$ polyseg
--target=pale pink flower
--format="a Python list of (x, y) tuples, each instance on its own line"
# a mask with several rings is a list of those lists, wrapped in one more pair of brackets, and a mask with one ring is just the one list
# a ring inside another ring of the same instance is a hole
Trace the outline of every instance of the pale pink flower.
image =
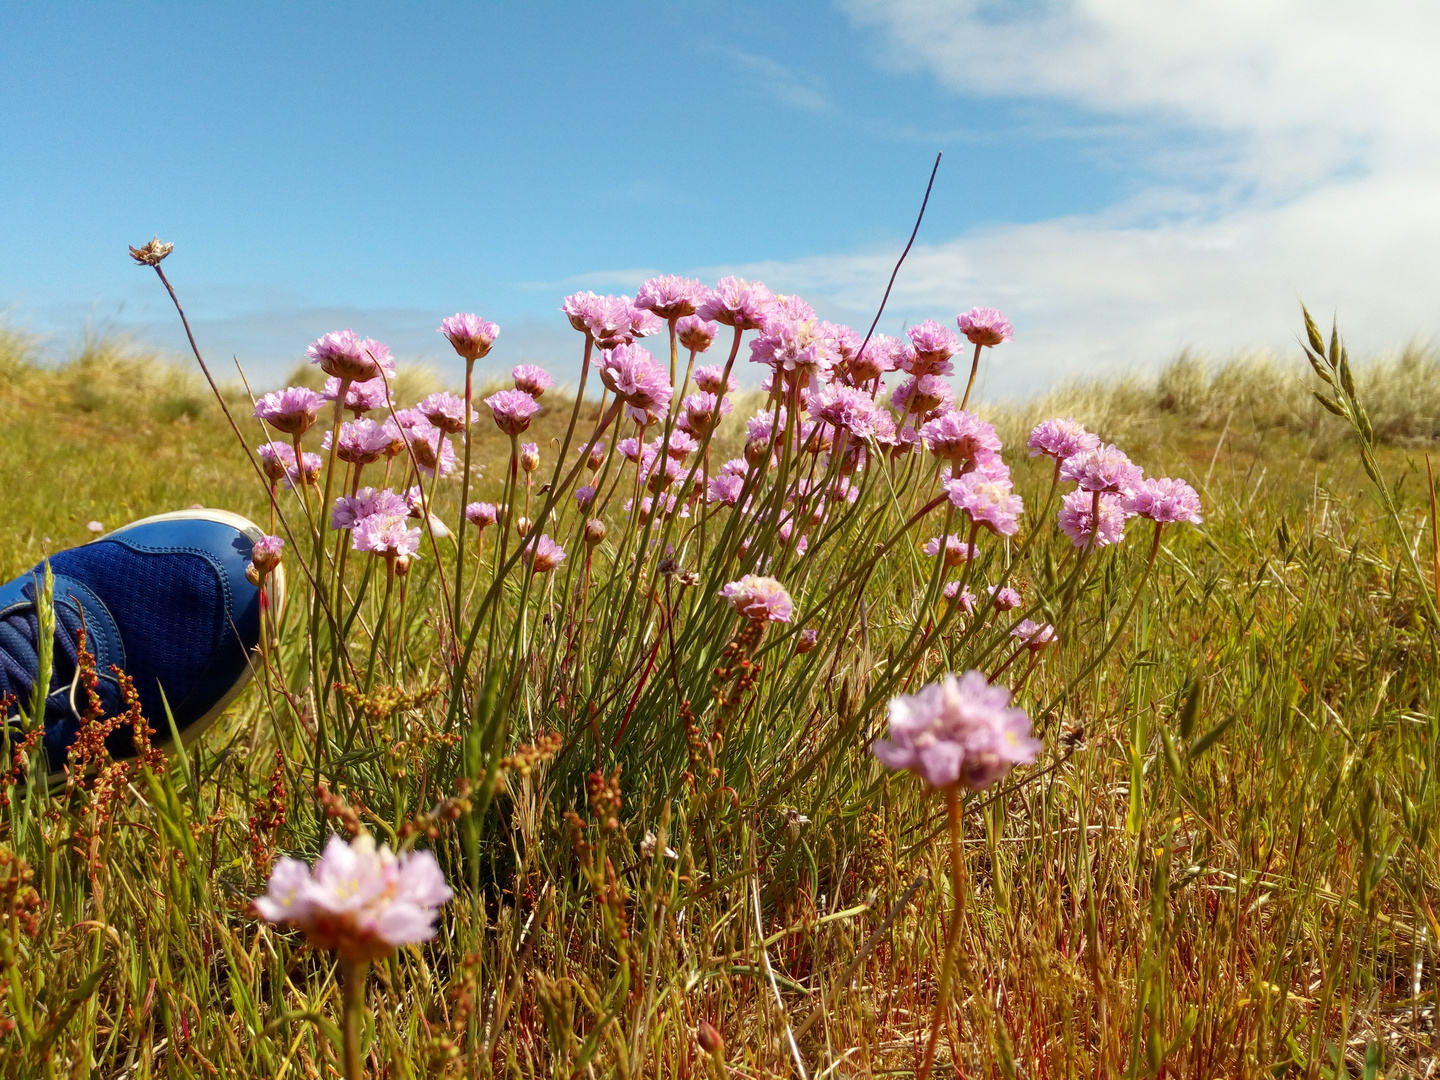
[(778, 317), (770, 320), (763, 331), (751, 342), (751, 362), (768, 364), (776, 375), (782, 375), (793, 385), (805, 386), (828, 379), (830, 372), (838, 361), (838, 354), (825, 341), (814, 334), (812, 324)]
[(567, 556), (563, 548), (547, 535), (542, 534), (534, 544), (527, 544), (522, 557), (533, 573), (543, 573), (553, 570), (564, 561)]
[(914, 351), (910, 364), (906, 369), (915, 375), (929, 374), (948, 375), (954, 371), (950, 359), (961, 347), (961, 342), (954, 332), (933, 320), (926, 320), (920, 324), (908, 328), (907, 333)]
[(648, 422), (665, 409), (670, 402), (673, 392), (666, 369), (657, 362), (646, 349), (637, 345), (624, 345), (602, 353), (599, 371), (602, 383), (627, 405), (629, 415), (638, 422)]
[(701, 281), (673, 275), (663, 275), (644, 281), (637, 291), (634, 303), (636, 307), (653, 312), (659, 318), (669, 320), (694, 315), (700, 304), (708, 298), (709, 291)]
[(750, 466), (743, 458), (729, 459), (721, 465), (718, 475), (729, 475), (738, 476), (743, 479), (748, 473)]
[(698, 390), (702, 392), (714, 394), (734, 393), (739, 387), (737, 378), (732, 374), (726, 378), (723, 365), (702, 365), (695, 368), (693, 375), (693, 380)]
[(845, 369), (851, 385), (865, 385), (881, 377), (884, 373), (897, 369), (895, 349), (900, 343), (894, 338), (881, 334), (873, 335), (862, 351), (847, 360)]
[(347, 330), (328, 333), (317, 339), (307, 349), (305, 354), (329, 376), (356, 381), (367, 381), (377, 378), (381, 373), (393, 377), (395, 371), (389, 348), (373, 339), (359, 339), (352, 330)]
[(954, 390), (946, 379), (936, 375), (923, 375), (913, 377), (900, 384), (891, 396), (891, 404), (903, 413), (913, 413), (926, 417), (948, 407), (954, 400)]
[(937, 457), (955, 464), (992, 460), (1001, 452), (1001, 442), (991, 424), (968, 412), (956, 410), (928, 422), (921, 427), (919, 433), (928, 450)]
[(553, 387), (554, 381), (548, 372), (536, 365), (522, 364), (512, 368), (512, 378), (515, 383), (515, 388), (529, 394), (537, 399), (543, 395), (544, 391)]
[(626, 461), (640, 463), (644, 451), (644, 447), (640, 439), (636, 437), (628, 437), (616, 443), (616, 450)]
[(414, 556), (419, 550), (421, 531), (418, 527), (408, 527), (408, 507), (405, 515), (378, 513), (371, 514), (358, 520), (353, 527), (353, 548), (362, 552), (371, 552), (390, 558)]
[(818, 643), (818, 630), (814, 628), (806, 628), (800, 632), (796, 640), (795, 649), (798, 654), (805, 654), (814, 649)]
[(304, 387), (290, 387), (263, 395), (255, 405), (254, 415), (278, 431), (292, 435), (300, 435), (313, 426), (324, 403), (324, 399), (314, 391)]
[(987, 587), (987, 591), (994, 599), (994, 605), (996, 609), (1003, 612), (1013, 610), (1020, 607), (1023, 601), (1018, 591), (1010, 587), (1000, 587), (992, 585)]
[(302, 482), (314, 486), (318, 486), (318, 481), (323, 465), (323, 460), (318, 453), (304, 452), (298, 462), (293, 460), (286, 470), (285, 481), (286, 487), (293, 490), (297, 489)]
[(718, 324), (712, 321), (703, 319), (697, 315), (692, 314), (679, 319), (676, 327), (679, 344), (691, 352), (702, 353), (708, 351), (718, 334)]
[[(457, 433), (464, 429), (465, 423), (465, 403), (463, 398), (448, 392), (437, 392), (429, 395), (416, 406), (416, 410), (432, 425), (447, 433)], [(478, 420), (478, 414), (471, 410), (470, 421)]]
[(257, 449), (262, 471), (272, 483), (284, 479), (289, 468), (293, 466), (295, 460), (294, 451), (291, 445), (276, 441), (272, 441), (260, 445)]
[(958, 784), (971, 789), (983, 789), (1007, 773), (1013, 765), (1033, 763), (1041, 744), (1030, 736), (1030, 720), (1022, 710), (1010, 706), (1010, 692), (1003, 687), (989, 685), (981, 672), (968, 670), (960, 679), (948, 674), (940, 683), (928, 685), (915, 695), (899, 695), (889, 703), (889, 738), (873, 743), (872, 752), (887, 768), (912, 770), (931, 787), (943, 789)]
[[(387, 408), (390, 402), (386, 380), (378, 377), (367, 381), (352, 382), (347, 389), (343, 407), (358, 416), (373, 410)], [(333, 376), (326, 379), (322, 396), (327, 400), (334, 401), (339, 393), (340, 380)]]
[(707, 502), (711, 504), (721, 504), (733, 507), (737, 505), (744, 486), (744, 475), (722, 474), (711, 479), (707, 493)]
[(1056, 630), (1052, 625), (1038, 623), (1030, 619), (1024, 619), (1010, 632), (1011, 636), (1017, 638), (1021, 645), (1032, 652), (1038, 652), (1056, 641)]
[(587, 300), (584, 307), (586, 320), (585, 325), (599, 349), (608, 350), (631, 343), (637, 335), (637, 322), (650, 313), (637, 310), (628, 297), (608, 295)]
[(467, 521), (482, 530), (488, 526), (495, 525), (498, 519), (498, 511), (495, 504), (477, 501), (468, 504), (465, 509), (465, 514)]
[(727, 397), (717, 397), (714, 392), (703, 390), (686, 396), (681, 403), (682, 412), (687, 428), (694, 436), (702, 438), (716, 427), (722, 418), (730, 412), (732, 407)]
[(1143, 469), (1133, 464), (1125, 454), (1111, 443), (1075, 454), (1062, 462), (1059, 479), (1076, 482), (1082, 490), (1091, 492), (1128, 493), (1143, 480)]
[(869, 395), (864, 390), (832, 382), (810, 404), (811, 414), (820, 420), (848, 432), (854, 439), (863, 441), (872, 438), (877, 434), (880, 411)]
[(409, 427), (406, 431), (418, 470), (425, 476), (434, 477), (437, 468), (441, 477), (451, 474), (456, 468), (456, 455), (451, 441), (441, 429), (422, 418), (420, 422)]
[[(383, 425), (366, 417), (342, 423), (336, 456), (341, 460), (355, 464), (368, 464), (378, 461), (386, 452), (389, 446), (390, 438)], [(329, 451), (331, 444), (331, 432), (326, 431), (322, 438), (322, 449)]]
[(531, 395), (520, 390), (501, 390), (483, 400), (491, 408), (495, 421), (502, 432), (512, 436), (519, 435), (527, 429), (532, 418), (540, 407)]
[(283, 538), (271, 535), (262, 535), (252, 544), (251, 561), (257, 571), (263, 574), (268, 573), (281, 563), (284, 542)]
[(590, 322), (601, 299), (594, 293), (588, 290), (567, 296), (562, 303), (561, 311), (566, 315), (574, 329), (588, 334)]
[[(966, 543), (962, 537), (954, 534), (947, 534), (943, 539), (944, 562), (947, 567), (955, 567), (973, 558), (976, 552), (973, 546)], [(942, 549), (942, 537), (932, 537), (925, 543), (922, 550), (925, 555), (933, 558), (940, 554)]]
[(1013, 340), (1013, 326), (997, 309), (985, 307), (975, 307), (970, 312), (962, 314), (957, 317), (958, 328), (973, 345), (992, 346)]
[(302, 931), (312, 946), (336, 952), (348, 962), (361, 963), (385, 957), (400, 947), (431, 939), (440, 908), (453, 897), (434, 857), (430, 851), (414, 851), (395, 856), (387, 846), (378, 846), (367, 833), (348, 843), (333, 835), (313, 869), (288, 856), (277, 860), (264, 895), (254, 900), (255, 911), (268, 922), (289, 924)]
[[(668, 456), (680, 462), (684, 462), (687, 457), (699, 449), (699, 442), (690, 434), (681, 430), (673, 430), (670, 435), (668, 446), (664, 448)], [(660, 441), (659, 437), (655, 440), (657, 452), (660, 448)]]
[(593, 503), (597, 493), (596, 488), (591, 485), (586, 485), (577, 488), (573, 493), (579, 510), (587, 510)]
[(946, 583), (943, 590), (945, 598), (955, 602), (960, 609), (967, 614), (974, 614), (976, 607), (976, 597), (967, 587), (962, 593), (960, 581), (952, 581)]
[[(1091, 543), (1092, 525), (1095, 494), (1081, 489), (1064, 495), (1058, 517), (1059, 526), (1070, 538), (1074, 547), (1083, 547)], [(1120, 542), (1128, 515), (1125, 509), (1123, 497), (1115, 494), (1102, 493), (1099, 497), (1099, 526), (1092, 546), (1101, 547)]]
[(774, 294), (762, 283), (727, 276), (720, 279), (711, 294), (696, 310), (700, 318), (744, 330), (761, 328), (775, 302)]
[(407, 516), (409, 509), (406, 498), (390, 489), (376, 489), (372, 487), (359, 488), (354, 496), (341, 496), (336, 498), (331, 515), (331, 528), (336, 530), (351, 529), (361, 520), (374, 515), (389, 516)]
[(458, 313), (443, 320), (437, 331), (447, 337), (458, 355), (472, 362), (487, 355), (499, 334), (499, 326), (472, 313)]
[(1144, 517), (1161, 524), (1179, 522), (1200, 524), (1202, 520), (1200, 512), (1201, 506), (1199, 496), (1189, 484), (1182, 480), (1171, 478), (1156, 478), (1141, 481), (1124, 500), (1122, 505), (1128, 513)]
[(719, 593), (740, 615), (754, 622), (790, 622), (793, 610), (793, 602), (789, 594), (779, 582), (773, 578), (747, 574), (737, 581), (726, 584)]
[(772, 317), (776, 317), (799, 323), (812, 322), (815, 318), (815, 312), (812, 306), (797, 295), (776, 294), (774, 306), (772, 310)]
[(1031, 457), (1044, 455), (1062, 462), (1078, 454), (1095, 449), (1100, 445), (1099, 438), (1074, 420), (1057, 418), (1041, 422), (1033, 429), (1027, 441)]
[(971, 521), (1001, 535), (1014, 535), (1018, 530), (1018, 516), (1023, 510), (1023, 501), (1008, 481), (996, 480), (977, 470), (945, 483), (945, 489), (953, 505), (969, 514)]
[[(690, 516), (687, 504), (673, 495), (659, 497), (659, 511), (662, 517), (668, 519), (678, 515), (682, 520)], [(656, 500), (649, 495), (642, 497), (637, 514), (637, 521), (642, 525), (648, 522), (657, 505)], [(635, 512), (634, 498), (626, 499), (623, 508), (624, 512), (628, 514)]]

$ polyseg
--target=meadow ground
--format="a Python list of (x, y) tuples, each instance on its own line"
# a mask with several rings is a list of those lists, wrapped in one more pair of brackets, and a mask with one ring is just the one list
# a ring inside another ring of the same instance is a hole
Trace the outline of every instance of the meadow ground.
[[(963, 911), (953, 1006), (944, 1010), (936, 1076), (1431, 1076), (1440, 1068), (1435, 1006), (1440, 980), (1436, 763), (1440, 715), (1427, 448), (1440, 430), (1440, 364), (1415, 352), (1357, 372), (1394, 517), (1363, 466), (1354, 434), (1314, 400), (1309, 369), (1257, 358), (1216, 369), (1182, 359), (1155, 380), (1070, 387), (1043, 401), (991, 411), (1028, 506), (1044, 504), (1050, 474), (1020, 450), (1035, 419), (1070, 414), (1157, 474), (1186, 478), (1203, 498), (1204, 525), (1167, 528), (1143, 592), (1148, 532), (1098, 554), (1058, 646), (1016, 682), (1044, 746), (1037, 761), (964, 804), (961, 872), (951, 870), (943, 801), (869, 756), (889, 695), (961, 665), (996, 670), (1003, 654), (947, 627), (916, 532), (837, 595), (827, 592), (905, 517), (849, 525), (807, 580), (824, 646), (805, 657), (774, 646), (730, 729), (714, 735), (717, 780), (693, 776), (706, 751), (683, 725), (711, 692), (731, 624), (707, 614), (662, 652), (672, 580), (656, 586), (656, 616), (634, 640), (560, 629), (518, 585), (485, 649), (515, 628), (514, 706), (502, 719), (483, 685), (458, 726), (444, 708), (442, 608), (422, 557), (397, 615), (360, 581), (359, 620), (381, 645), (381, 675), (319, 727), (307, 690), (304, 608), (286, 613), (270, 690), (253, 689), (188, 756), (128, 773), (113, 790), (44, 794), (11, 781), (0, 842), (0, 1072), (7, 1076), (333, 1076), (341, 1066), (339, 988), (332, 958), (250, 909), (278, 853), (315, 857), (326, 831), (356, 820), (392, 843), (432, 846), (457, 893), (434, 940), (375, 964), (367, 990), (364, 1051), (375, 1076), (861, 1076), (913, 1074), (920, 1063), (954, 911)], [(267, 499), (199, 380), (102, 340), (65, 365), (44, 368), (16, 335), (0, 341), (0, 575), (142, 515), (202, 503), (268, 519)], [(1072, 558), (1063, 537), (1021, 547), (1024, 534), (983, 566), (1010, 566), (1029, 595), (1060, 596)], [(510, 444), (487, 423), (477, 428), (478, 498), (499, 500)], [(531, 432), (549, 471), (570, 407), (553, 392)], [(442, 483), (436, 512), (453, 526), (458, 493)]]

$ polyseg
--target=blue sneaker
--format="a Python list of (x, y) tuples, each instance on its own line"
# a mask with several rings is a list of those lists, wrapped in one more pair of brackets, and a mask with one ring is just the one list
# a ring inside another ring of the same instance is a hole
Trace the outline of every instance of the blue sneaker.
[[(79, 681), (77, 634), (83, 624), (99, 678), (99, 696), (107, 716), (121, 712), (124, 703), (111, 665), (122, 669), (134, 682), (142, 712), (158, 745), (172, 739), (165, 704), (186, 746), (219, 717), (252, 676), (251, 655), (260, 640), (261, 592), (246, 576), (252, 544), (264, 533), (243, 516), (207, 508), (160, 515), (132, 523), (84, 546), (56, 553), (49, 560), (54, 579), (55, 641), (53, 669), (45, 711), (43, 744), (52, 781), (63, 770), (69, 748), (75, 741), (87, 702)], [(0, 698), (12, 694), (11, 717), (30, 706), (38, 671), (36, 590), (43, 581), (44, 565), (0, 587)], [(133, 730), (127, 725), (110, 734), (106, 747), (116, 759), (134, 755)], [(271, 577), (271, 599), (279, 603), (283, 580), (278, 571)]]

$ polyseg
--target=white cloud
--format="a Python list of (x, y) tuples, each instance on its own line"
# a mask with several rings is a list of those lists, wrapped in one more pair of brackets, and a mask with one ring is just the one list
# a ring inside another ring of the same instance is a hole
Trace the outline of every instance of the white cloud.
[[(1107, 0), (990, 5), (959, 0), (849, 0), (856, 23), (878, 29), (882, 63), (926, 70), (962, 94), (1058, 101), (1127, 123), (1153, 183), (1104, 213), (978, 231), (913, 251), (891, 298), (893, 312), (936, 315), (984, 302), (1008, 309), (1018, 334), (996, 381), (996, 390), (1028, 390), (1057, 375), (1108, 365), (1156, 364), (1187, 345), (1215, 353), (1292, 341), (1300, 298), (1322, 313), (1334, 309), (1359, 350), (1389, 348), (1440, 332), (1440, 163), (1440, 4)], [(887, 250), (744, 267), (779, 288), (805, 292), (834, 313), (861, 321), (877, 302), (895, 253)]]

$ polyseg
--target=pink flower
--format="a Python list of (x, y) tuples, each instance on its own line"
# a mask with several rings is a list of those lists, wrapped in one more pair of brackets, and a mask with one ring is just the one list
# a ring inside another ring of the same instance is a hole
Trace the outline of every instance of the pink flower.
[(273, 441), (259, 445), (257, 449), (262, 471), (272, 483), (284, 479), (288, 471), (294, 464), (295, 458), (293, 449), (289, 444)]
[[(1058, 517), (1060, 527), (1071, 539), (1074, 547), (1083, 547), (1091, 542), (1094, 493), (1078, 490), (1064, 495)], [(1127, 517), (1122, 496), (1102, 493), (1099, 500), (1099, 528), (1094, 540), (1095, 548), (1117, 543), (1122, 539)]]
[(1060, 479), (1076, 482), (1082, 490), (1092, 492), (1128, 493), (1143, 480), (1143, 469), (1133, 464), (1125, 454), (1111, 443), (1075, 454), (1064, 461), (1060, 470)]
[(495, 421), (502, 432), (512, 436), (521, 434), (527, 429), (532, 418), (539, 409), (539, 405), (531, 395), (520, 390), (501, 390), (485, 399), (484, 403), (491, 407)]
[(956, 602), (959, 608), (967, 614), (974, 614), (976, 601), (974, 594), (968, 589), (961, 591), (961, 583), (957, 581), (946, 582), (943, 590), (945, 598)]
[(933, 320), (927, 320), (906, 330), (915, 353), (908, 369), (914, 375), (927, 374), (948, 375), (954, 370), (949, 360), (961, 347), (960, 339), (952, 331)]
[(554, 380), (544, 369), (536, 365), (522, 364), (512, 368), (512, 378), (517, 389), (527, 393), (537, 399), (543, 395), (544, 391), (554, 386)]
[(861, 389), (833, 383), (825, 388), (818, 397), (811, 402), (810, 411), (818, 419), (846, 431), (857, 440), (866, 440), (874, 437), (878, 431), (879, 410), (869, 395)]
[(353, 528), (353, 546), (356, 551), (371, 552), (390, 558), (414, 556), (419, 550), (421, 529), (408, 527), (408, 507), (404, 515), (381, 513), (373, 513), (357, 521)]
[(682, 402), (682, 412), (689, 430), (693, 435), (702, 438), (718, 426), (720, 419), (731, 411), (731, 405), (728, 398), (723, 397), (717, 398), (715, 393), (708, 391), (701, 391), (688, 395)]
[(637, 291), (634, 303), (636, 307), (653, 312), (659, 318), (669, 320), (693, 315), (701, 304), (708, 298), (709, 292), (701, 281), (673, 275), (663, 275), (643, 282)]
[(1009, 632), (1011, 636), (1017, 638), (1024, 647), (1032, 652), (1039, 652), (1049, 645), (1056, 641), (1056, 630), (1052, 625), (1038, 623), (1030, 619), (1025, 619)]
[[(465, 403), (463, 398), (449, 392), (437, 392), (429, 395), (416, 406), (416, 410), (432, 425), (447, 433), (457, 433), (464, 429), (465, 423)], [(472, 409), (470, 417), (472, 421), (479, 417)]]
[(657, 493), (681, 480), (687, 473), (685, 466), (678, 460), (667, 455), (658, 463), (653, 452), (646, 457), (643, 469), (646, 475), (646, 486), (651, 492)]
[(679, 344), (690, 351), (698, 353), (708, 351), (718, 334), (718, 323), (700, 318), (698, 315), (690, 314), (678, 320), (676, 329)]
[(761, 333), (751, 344), (751, 362), (770, 365), (775, 373), (787, 376), (794, 385), (805, 386), (815, 381), (828, 379), (830, 372), (838, 361), (838, 354), (813, 332), (813, 324), (781, 318), (772, 318)]
[(314, 486), (318, 486), (318, 480), (323, 464), (322, 458), (318, 454), (310, 452), (304, 452), (299, 463), (293, 461), (287, 469), (285, 477), (285, 483), (286, 487), (293, 490), (298, 488), (302, 482)]
[[(659, 505), (661, 515), (668, 519), (674, 517), (678, 508), (680, 518), (684, 519), (690, 516), (687, 505), (679, 500), (674, 495), (660, 496)], [(657, 502), (650, 496), (644, 496), (641, 500), (637, 520), (642, 525), (648, 522)], [(626, 500), (622, 509), (628, 514), (634, 512), (635, 508), (633, 498)]]
[(1003, 687), (989, 685), (981, 672), (969, 670), (959, 679), (947, 674), (941, 683), (925, 686), (917, 695), (899, 695), (889, 703), (889, 738), (873, 743), (872, 752), (887, 768), (912, 770), (933, 788), (947, 788), (957, 784), (973, 789), (983, 789), (1007, 773), (1013, 765), (1033, 762), (1041, 744), (1030, 736), (1030, 718), (1020, 709), (1009, 707), (1011, 693)]
[(562, 303), (561, 311), (566, 315), (575, 330), (588, 333), (589, 323), (601, 298), (591, 291), (584, 291), (567, 296)]
[(585, 327), (594, 339), (596, 346), (603, 350), (607, 350), (631, 343), (636, 336), (645, 336), (637, 331), (654, 332), (644, 328), (644, 316), (654, 317), (650, 313), (637, 310), (627, 296), (603, 296), (587, 300), (583, 306), (585, 313)]
[(567, 557), (566, 552), (547, 535), (542, 534), (535, 543), (526, 547), (523, 556), (532, 573), (543, 573), (553, 570)]
[(709, 485), (707, 493), (707, 502), (712, 505), (721, 504), (733, 507), (737, 505), (744, 486), (744, 475), (722, 474), (711, 479)]
[(1041, 422), (1033, 429), (1027, 441), (1031, 457), (1045, 455), (1061, 462), (1080, 453), (1095, 449), (1099, 446), (1099, 438), (1074, 420), (1057, 418)]
[(1001, 612), (1013, 610), (1020, 607), (1022, 603), (1022, 599), (1018, 591), (1009, 587), (999, 587), (991, 585), (987, 587), (987, 591), (994, 599), (994, 607)]
[(1156, 478), (1141, 481), (1121, 504), (1128, 513), (1144, 517), (1161, 524), (1180, 522), (1200, 524), (1202, 520), (1200, 512), (1201, 506), (1199, 496), (1191, 486), (1182, 480), (1171, 478)]
[(992, 346), (1013, 340), (1013, 327), (1000, 311), (993, 308), (975, 307), (970, 312), (962, 314), (957, 317), (958, 328), (973, 345)]
[(846, 362), (846, 370), (851, 385), (865, 385), (880, 377), (886, 372), (896, 370), (894, 351), (899, 342), (895, 339), (886, 335), (880, 334), (873, 336), (865, 346), (863, 352), (850, 357)]
[(499, 334), (499, 326), (474, 314), (458, 313), (450, 317), (443, 319), (437, 331), (447, 337), (458, 355), (472, 362), (487, 355)]
[(738, 381), (734, 375), (729, 376), (727, 381), (722, 365), (703, 365), (695, 368), (693, 378), (697, 389), (702, 392), (714, 394), (734, 393), (738, 388)]
[(729, 459), (721, 465), (718, 475), (730, 475), (737, 476), (743, 479), (748, 473), (750, 466), (743, 458)]
[[(672, 430), (669, 441), (665, 449), (667, 456), (683, 463), (687, 457), (699, 449), (699, 444), (693, 436), (683, 430)], [(660, 448), (660, 439), (656, 438), (656, 445), (657, 453)]]
[(726, 584), (718, 593), (742, 616), (754, 622), (790, 622), (793, 609), (793, 601), (782, 585), (776, 579), (747, 574), (737, 581)]
[(378, 377), (382, 371), (388, 376), (394, 376), (394, 366), (388, 347), (372, 339), (359, 339), (352, 330), (347, 330), (328, 333), (317, 339), (306, 349), (306, 355), (327, 374), (343, 380), (368, 381)]
[(597, 493), (596, 488), (591, 485), (587, 485), (577, 488), (573, 493), (579, 510), (587, 510), (593, 503)]
[(325, 400), (314, 391), (304, 387), (290, 387), (263, 395), (256, 404), (253, 414), (278, 431), (292, 435), (301, 435), (314, 424)]
[(925, 418), (953, 402), (954, 392), (948, 381), (940, 376), (927, 374), (913, 377), (900, 384), (891, 396), (891, 405), (905, 413), (914, 413)]
[[(354, 421), (347, 421), (341, 424), (339, 443), (336, 454), (339, 459), (353, 464), (368, 464), (378, 461), (389, 448), (390, 438), (383, 425), (367, 418), (362, 418)], [(325, 432), (322, 441), (322, 449), (329, 451), (331, 444), (331, 432)]]
[[(959, 535), (949, 534), (943, 537), (944, 562), (947, 567), (954, 567), (973, 558), (976, 553), (973, 546), (969, 545)], [(942, 549), (942, 537), (933, 537), (925, 543), (922, 550), (925, 555), (932, 558), (940, 554)]]
[(431, 851), (408, 852), (396, 857), (387, 846), (379, 846), (365, 833), (348, 844), (333, 834), (315, 867), (285, 856), (276, 861), (265, 894), (253, 901), (259, 916), (270, 922), (291, 924), (302, 931), (312, 946), (334, 951), (349, 962), (360, 963), (384, 957), (400, 947), (432, 938), (439, 909), (453, 897)]
[(1001, 443), (992, 425), (966, 411), (954, 411), (923, 424), (919, 433), (929, 451), (937, 457), (958, 464), (965, 462), (991, 460), (1001, 452)]
[(602, 382), (629, 407), (629, 415), (638, 422), (648, 422), (669, 405), (673, 392), (667, 371), (643, 347), (636, 345), (623, 345), (602, 354), (599, 372)]
[(944, 484), (953, 505), (969, 514), (972, 521), (1002, 535), (1014, 535), (1018, 530), (1018, 516), (1023, 510), (1023, 502), (1020, 496), (1014, 493), (1010, 481), (993, 479), (984, 472), (974, 470)]
[(467, 505), (465, 509), (466, 520), (482, 530), (487, 527), (496, 524), (498, 517), (497, 507), (493, 504), (486, 502), (472, 502)]
[(812, 306), (796, 295), (776, 294), (772, 316), (800, 323), (809, 322), (815, 320), (815, 312)]
[(409, 508), (406, 499), (390, 489), (376, 489), (372, 487), (360, 488), (352, 497), (341, 496), (336, 498), (331, 515), (331, 528), (336, 530), (351, 529), (361, 520), (374, 515), (391, 516), (407, 516)]
[(521, 469), (527, 473), (533, 472), (539, 467), (540, 459), (538, 444), (532, 442), (522, 444), (520, 450), (519, 461)]
[(271, 535), (263, 535), (252, 544), (251, 562), (260, 573), (268, 573), (280, 564), (284, 545), (283, 538)]
[(423, 475), (434, 478), (437, 468), (441, 477), (453, 472), (456, 466), (456, 455), (451, 441), (441, 429), (422, 418), (419, 423), (411, 425), (406, 432), (418, 468)]
[[(352, 382), (347, 390), (343, 407), (358, 416), (366, 412), (389, 407), (390, 402), (386, 380), (378, 377), (367, 381)], [(324, 385), (323, 396), (326, 400), (334, 401), (339, 393), (340, 379), (333, 377), (328, 377)]]
[(616, 444), (617, 451), (625, 460), (633, 462), (640, 462), (644, 448), (640, 440), (635, 437), (627, 437)]
[(727, 276), (720, 279), (710, 296), (699, 305), (696, 313), (701, 319), (713, 321), (743, 330), (761, 329), (775, 301), (774, 294), (762, 283)]
[(805, 628), (798, 636), (795, 645), (795, 651), (800, 654), (805, 654), (814, 649), (818, 643), (818, 630), (814, 628)]

